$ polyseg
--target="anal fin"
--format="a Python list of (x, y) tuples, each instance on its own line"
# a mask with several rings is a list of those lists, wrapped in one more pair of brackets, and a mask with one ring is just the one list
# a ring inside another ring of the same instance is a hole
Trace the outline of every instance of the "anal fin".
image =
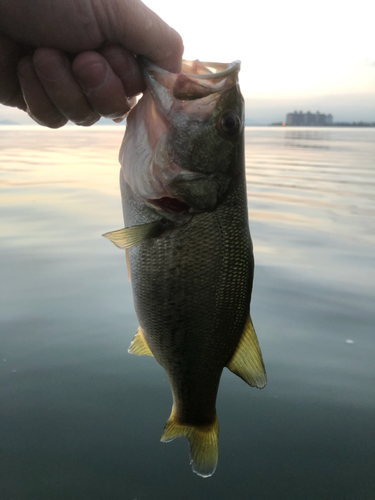
[(237, 375), (250, 385), (261, 389), (266, 385), (267, 379), (261, 351), (257, 337), (250, 315), (249, 315), (247, 319), (243, 333), (235, 352), (227, 366), (227, 368)]
[(180, 424), (177, 419), (173, 407), (171, 415), (166, 424), (161, 440), (163, 442), (168, 442), (178, 437), (185, 436), (189, 440), (190, 454), (190, 462), (194, 472), (203, 477), (209, 477), (215, 472), (218, 459), (218, 437), (219, 423), (216, 414), (215, 419), (212, 424), (201, 426), (197, 426)]
[(128, 352), (132, 354), (139, 355), (146, 355), (153, 356), (152, 352), (151, 351), (145, 338), (143, 328), (139, 327), (134, 338), (133, 339), (128, 349)]

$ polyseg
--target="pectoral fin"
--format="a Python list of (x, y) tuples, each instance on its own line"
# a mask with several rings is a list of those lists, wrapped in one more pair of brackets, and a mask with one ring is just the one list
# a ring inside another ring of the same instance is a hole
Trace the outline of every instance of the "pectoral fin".
[(139, 327), (136, 334), (131, 343), (128, 349), (128, 352), (132, 354), (139, 355), (146, 355), (153, 356), (153, 355), (148, 345), (144, 335), (143, 328)]
[(138, 245), (147, 240), (161, 235), (167, 227), (165, 222), (161, 220), (148, 223), (147, 224), (137, 225), (119, 230), (103, 234), (103, 236), (113, 242), (119, 249), (127, 249)]
[(255, 330), (250, 316), (248, 316), (243, 333), (236, 350), (227, 367), (230, 370), (241, 378), (251, 386), (256, 387), (261, 389), (265, 386), (267, 381), (266, 374), (261, 352)]

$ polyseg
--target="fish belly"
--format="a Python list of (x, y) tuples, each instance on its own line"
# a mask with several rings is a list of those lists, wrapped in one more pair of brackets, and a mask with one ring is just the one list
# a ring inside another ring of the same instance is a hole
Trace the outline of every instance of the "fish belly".
[[(248, 228), (246, 206), (222, 205), (213, 212), (197, 214), (185, 225), (168, 231), (160, 237), (149, 240), (129, 250), (131, 277), (136, 312), (147, 342), (158, 363), (167, 371), (172, 390), (176, 417), (183, 425), (205, 425), (211, 423), (216, 417), (215, 403), (220, 377), (223, 369), (233, 355), (242, 333), (249, 310), (253, 273), (252, 247)], [(123, 185), (123, 200), (126, 224), (131, 225), (151, 222), (143, 205), (132, 200), (127, 187)]]

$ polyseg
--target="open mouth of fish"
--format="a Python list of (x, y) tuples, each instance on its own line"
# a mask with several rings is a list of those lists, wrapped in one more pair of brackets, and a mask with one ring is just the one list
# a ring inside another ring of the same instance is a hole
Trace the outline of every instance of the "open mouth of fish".
[(235, 61), (229, 64), (183, 60), (182, 71), (178, 74), (171, 73), (158, 67), (143, 57), (138, 57), (147, 88), (142, 98), (128, 117), (126, 134), (120, 153), (123, 177), (134, 193), (135, 197), (156, 209), (168, 213), (198, 212), (202, 209), (212, 209), (214, 201), (208, 201), (200, 206), (196, 206), (176, 189), (176, 185), (191, 185), (202, 182), (203, 177), (211, 181), (213, 187), (217, 182), (215, 174), (191, 170), (189, 166), (179, 164), (173, 145), (173, 130), (194, 123), (197, 127), (206, 125), (214, 114), (219, 100), (223, 93), (237, 84), (240, 61)]

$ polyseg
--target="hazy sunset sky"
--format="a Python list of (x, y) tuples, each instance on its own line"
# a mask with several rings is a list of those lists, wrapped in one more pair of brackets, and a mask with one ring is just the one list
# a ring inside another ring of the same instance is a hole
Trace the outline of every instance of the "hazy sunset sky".
[(375, 61), (374, 8), (373, 0), (362, 0), (347, 2), (336, 0), (316, 0), (312, 2), (302, 2), (298, 0), (271, 0), (267, 1), (229, 0), (214, 3), (200, 0), (191, 0), (181, 3), (179, 9), (169, 0), (146, 0), (146, 4), (162, 17), (182, 35), (185, 46), (185, 58), (228, 62), (235, 59), (243, 61), (240, 76), (241, 88), (247, 102), (248, 118), (253, 114), (256, 121), (284, 119), (283, 110), (299, 109), (334, 113), (334, 119), (353, 120), (375, 120)]
[[(312, 3), (293, 0), (255, 2), (246, 0), (228, 0), (214, 3), (201, 0), (191, 0), (179, 3), (169, 0), (146, 0), (145, 3), (181, 34), (185, 45), (185, 58), (227, 62), (237, 59), (242, 61), (240, 79), (242, 91), (246, 99), (247, 118), (258, 123), (285, 120), (285, 113), (294, 109), (333, 114), (335, 120), (360, 120), (375, 121), (375, 40), (373, 24), (373, 0), (358, 0), (354, 2), (344, 2), (336, 0), (316, 0)], [(0, 120), (9, 119), (18, 120), (19, 113), (0, 106)]]

